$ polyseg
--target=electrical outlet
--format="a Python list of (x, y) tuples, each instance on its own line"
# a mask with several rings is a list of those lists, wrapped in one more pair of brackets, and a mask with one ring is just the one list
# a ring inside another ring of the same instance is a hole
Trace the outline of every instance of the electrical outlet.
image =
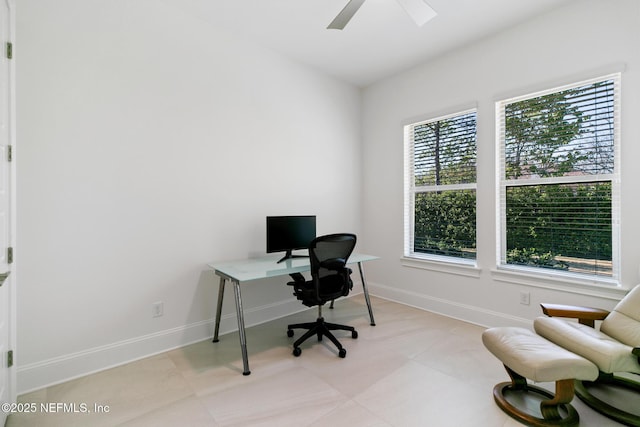
[(522, 291), (521, 293), (520, 291), (520, 304), (525, 305), (529, 305), (530, 303), (530, 294), (531, 293)]
[(152, 304), (152, 317), (159, 317), (163, 316), (163, 302), (156, 302)]

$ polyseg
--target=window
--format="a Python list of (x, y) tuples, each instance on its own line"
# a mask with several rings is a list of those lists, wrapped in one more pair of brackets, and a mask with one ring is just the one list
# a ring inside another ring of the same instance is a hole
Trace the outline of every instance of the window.
[(542, 271), (586, 275), (593, 279), (617, 278), (618, 173), (617, 168), (619, 140), (619, 74), (505, 101), (497, 102), (499, 165), (500, 241), (499, 253), (500, 265), (535, 271)]
[(476, 259), (476, 111), (472, 110), (405, 126), (406, 170), (405, 197), (405, 256), (414, 257), (427, 257), (442, 256), (460, 259)]

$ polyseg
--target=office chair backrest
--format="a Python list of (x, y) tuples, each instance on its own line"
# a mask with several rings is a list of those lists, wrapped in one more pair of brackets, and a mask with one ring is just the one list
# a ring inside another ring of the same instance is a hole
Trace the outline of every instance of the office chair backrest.
[(341, 233), (322, 236), (316, 238), (310, 243), (309, 252), (312, 279), (316, 287), (317, 294), (316, 295), (319, 300), (326, 301), (334, 299), (341, 296), (346, 296), (352, 287), (352, 282), (350, 278), (351, 270), (345, 266), (356, 244), (356, 235), (348, 233)]

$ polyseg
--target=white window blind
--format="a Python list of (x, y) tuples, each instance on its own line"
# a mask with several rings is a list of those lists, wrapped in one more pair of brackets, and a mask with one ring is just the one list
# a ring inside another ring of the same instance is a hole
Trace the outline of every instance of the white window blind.
[(475, 259), (476, 255), (476, 110), (470, 110), (405, 126), (406, 168), (405, 195), (405, 257), (441, 256), (469, 259)]
[(618, 257), (619, 177), (617, 166), (619, 146), (619, 74), (503, 101), (497, 103), (499, 155), (499, 221), (500, 243), (498, 255), (502, 266), (545, 269), (563, 273), (616, 278)]

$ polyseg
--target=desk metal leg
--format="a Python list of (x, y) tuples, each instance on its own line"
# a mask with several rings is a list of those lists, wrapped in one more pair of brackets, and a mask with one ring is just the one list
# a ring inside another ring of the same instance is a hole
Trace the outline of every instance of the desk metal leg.
[(363, 269), (362, 262), (358, 262), (358, 266), (362, 283), (363, 289), (364, 294), (368, 309), (370, 318), (370, 324), (371, 326), (375, 326), (375, 322), (373, 314), (369, 295), (368, 290), (366, 286), (366, 283)]
[(247, 351), (245, 330), (244, 321), (243, 310), (241, 297), (240, 286), (239, 282), (234, 280), (233, 282), (235, 295), (238, 326), (242, 356), (243, 360), (243, 375), (249, 375), (250, 373), (248, 361), (248, 356)]
[(220, 280), (218, 298), (216, 316), (214, 333), (213, 342), (219, 342), (219, 337), (218, 339), (221, 315), (223, 300), (225, 285), (225, 278), (221, 277), (220, 276)]

